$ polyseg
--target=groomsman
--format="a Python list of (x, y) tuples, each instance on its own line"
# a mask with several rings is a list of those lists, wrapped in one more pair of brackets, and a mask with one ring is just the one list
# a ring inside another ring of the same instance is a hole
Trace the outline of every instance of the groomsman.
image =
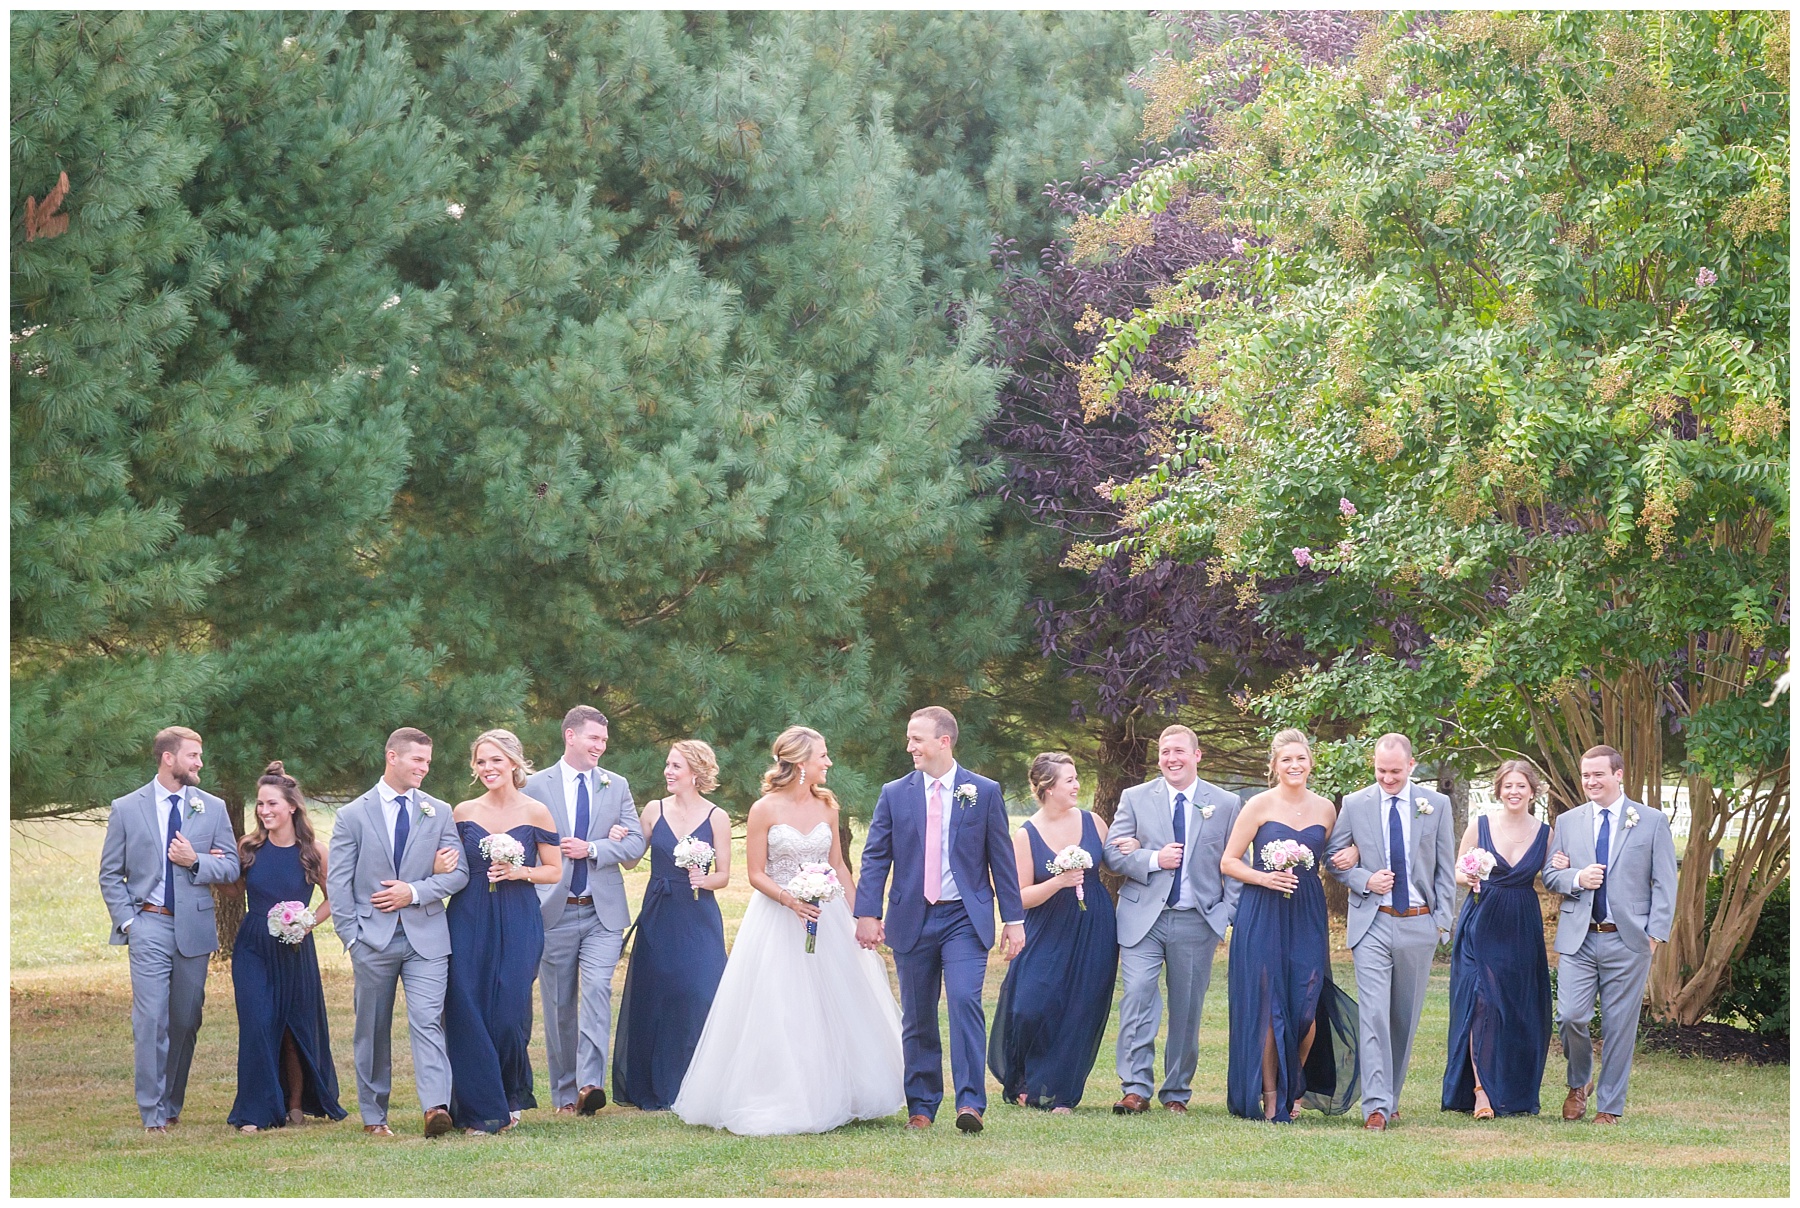
[(202, 1014), (208, 958), (219, 947), (211, 885), (235, 882), (241, 873), (237, 846), (223, 800), (196, 787), (203, 763), (201, 737), (191, 729), (174, 725), (157, 732), (152, 747), (157, 773), (145, 787), (112, 802), (99, 868), (99, 885), (113, 924), (108, 943), (127, 946), (132, 990), (135, 1095), (146, 1132), (161, 1134), (178, 1122)]
[[(1411, 781), (1415, 763), (1409, 738), (1390, 732), (1377, 741), (1374, 754), (1375, 784), (1346, 796), (1326, 851), (1333, 876), (1350, 888), (1347, 937), (1352, 952), (1358, 993), (1362, 1100), (1366, 1128), (1379, 1131), (1395, 1120), (1436, 948), (1449, 937), (1454, 901), (1455, 826), (1449, 798)], [(1355, 844), (1356, 860), (1346, 849)]]
[(1623, 796), (1623, 755), (1609, 746), (1596, 746), (1583, 753), (1580, 778), (1589, 803), (1564, 813), (1555, 824), (1549, 855), (1565, 854), (1570, 866), (1555, 870), (1547, 863), (1541, 875), (1546, 887), (1563, 896), (1554, 946), (1558, 954), (1558, 1009), (1560, 1038), (1567, 1062), (1568, 1095), (1563, 1106), (1564, 1120), (1581, 1121), (1595, 1085), (1591, 1080), (1594, 1053), (1588, 1027), (1598, 996), (1605, 1028), (1594, 1123), (1618, 1124), (1623, 1114), (1642, 1001), (1654, 950), (1669, 936), (1674, 910), (1677, 869), (1670, 823), (1660, 808), (1648, 808)]
[[(950, 711), (932, 705), (913, 713), (906, 728), (907, 748), (916, 770), (882, 788), (868, 831), (855, 904), (858, 942), (871, 951), (885, 940), (892, 948), (900, 984), (908, 1128), (930, 1128), (943, 1098), (942, 1045), (938, 1022), (940, 986), (948, 999), (957, 1129), (969, 1133), (981, 1132), (986, 1104), (986, 1025), (981, 1001), (988, 951), (995, 939), (994, 908), (999, 904), (1006, 960), (1024, 946), (1023, 909), (1005, 805), (999, 783), (960, 768), (952, 755), (959, 728)], [(893, 879), (885, 924), (880, 900), (891, 870)]]
[(1105, 866), (1128, 879), (1120, 886), (1116, 920), (1124, 985), (1115, 1060), (1123, 1091), (1114, 1113), (1131, 1114), (1148, 1111), (1154, 1078), (1155, 1040), (1163, 1009), (1158, 977), (1167, 978), (1170, 1022), (1159, 1099), (1165, 1109), (1185, 1115), (1197, 1062), (1200, 1020), (1216, 951), (1234, 914), (1242, 883), (1220, 875), (1220, 857), (1241, 805), (1238, 796), (1196, 777), (1201, 754), (1196, 733), (1186, 726), (1171, 725), (1159, 736), (1159, 779), (1124, 790), (1106, 839)]
[(564, 753), (558, 763), (531, 776), (524, 792), (547, 805), (562, 837), (563, 880), (537, 888), (546, 932), (539, 976), (552, 1095), (557, 1113), (590, 1115), (607, 1104), (603, 1086), (607, 1060), (612, 982), (630, 915), (619, 865), (640, 859), (647, 845), (626, 779), (597, 765), (608, 743), (609, 723), (599, 710), (583, 704), (570, 709), (563, 720)]
[[(392, 1136), (388, 1121), (391, 1080), (391, 1030), (397, 986), (404, 983), (416, 1088), (424, 1115), (425, 1136), (438, 1136), (450, 1129), (451, 1076), (442, 1017), (451, 949), (444, 899), (467, 885), (469, 874), (449, 805), (421, 790), (431, 762), (432, 740), (418, 728), (402, 727), (387, 739), (384, 774), (375, 786), (338, 812), (330, 841), (327, 880), (336, 931), (350, 957), (354, 976), (354, 1056), (360, 1114), (366, 1134)], [(455, 858), (449, 873), (434, 872), (439, 848)]]

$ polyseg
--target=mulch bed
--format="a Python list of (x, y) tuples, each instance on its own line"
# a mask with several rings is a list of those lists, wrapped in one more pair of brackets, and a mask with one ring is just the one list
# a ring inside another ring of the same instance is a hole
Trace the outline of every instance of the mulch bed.
[(1704, 1022), (1691, 1026), (1664, 1024), (1645, 1019), (1640, 1025), (1637, 1042), (1645, 1049), (1673, 1052), (1685, 1057), (1700, 1057), (1715, 1060), (1741, 1060), (1756, 1064), (1789, 1064), (1789, 1045), (1787, 1036), (1766, 1034), (1715, 1022)]

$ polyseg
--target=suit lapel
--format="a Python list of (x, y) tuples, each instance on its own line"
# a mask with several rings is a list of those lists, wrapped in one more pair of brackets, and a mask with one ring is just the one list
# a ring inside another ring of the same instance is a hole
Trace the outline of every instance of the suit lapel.
[(1615, 815), (1614, 832), (1611, 838), (1611, 857), (1608, 862), (1608, 867), (1617, 863), (1625, 844), (1636, 828), (1626, 825), (1626, 810), (1639, 807), (1637, 803), (1622, 795), (1618, 803)]
[(388, 863), (398, 878), (399, 870), (395, 866), (392, 835), (385, 823), (385, 812), (379, 789), (369, 791), (362, 800), (366, 803), (366, 811)]
[(155, 789), (140, 789), (139, 798), (149, 826), (148, 834), (153, 848), (160, 845), (162, 821), (158, 809), (157, 794), (162, 786), (158, 785)]
[[(551, 768), (552, 774), (549, 778), (549, 806), (552, 811), (559, 833), (563, 835), (572, 835), (572, 816), (564, 791), (564, 779), (560, 763)], [(590, 822), (592, 815), (592, 801), (590, 801)], [(585, 839), (587, 836), (573, 836)]]

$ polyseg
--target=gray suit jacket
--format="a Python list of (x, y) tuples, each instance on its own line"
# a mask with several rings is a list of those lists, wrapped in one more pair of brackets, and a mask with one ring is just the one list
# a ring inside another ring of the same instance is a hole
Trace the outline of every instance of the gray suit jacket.
[[(1674, 910), (1677, 870), (1670, 822), (1661, 810), (1622, 798), (1605, 883), (1608, 907), (1621, 939), (1634, 950), (1648, 954), (1651, 940), (1666, 941), (1670, 933)], [(1558, 954), (1572, 954), (1580, 948), (1592, 919), (1592, 891), (1581, 889), (1576, 880), (1581, 869), (1595, 862), (1594, 807), (1591, 802), (1564, 813), (1555, 823), (1541, 880), (1550, 891), (1563, 895), (1554, 945)], [(1550, 869), (1547, 860), (1560, 850), (1568, 855), (1571, 867), (1561, 870)], [(1637, 811), (1637, 825), (1629, 825), (1628, 809)]]
[[(192, 868), (176, 866), (175, 901), (164, 904), (172, 910), (177, 951), (188, 958), (218, 950), (214, 899), (209, 886), (234, 882), (240, 877), (240, 862), (232, 826), (223, 799), (192, 787), (183, 789), (182, 830), (199, 857)], [(112, 802), (99, 868), (100, 889), (112, 921), (109, 944), (128, 944), (127, 923), (133, 922), (153, 887), (164, 879), (166, 848), (162, 841), (162, 813), (147, 786)], [(225, 854), (214, 856), (208, 853), (215, 847)], [(205, 803), (196, 814), (194, 802)]]
[[(391, 943), (397, 922), (403, 925), (411, 949), (425, 957), (449, 956), (451, 949), (444, 899), (467, 885), (470, 873), (449, 805), (418, 789), (408, 795), (410, 830), (400, 867), (394, 867), (393, 838), (384, 824), (378, 791), (372, 788), (338, 812), (331, 837), (327, 878), (334, 928), (347, 949), (357, 941), (378, 952)], [(419, 894), (411, 904), (393, 912), (379, 910), (370, 902), (384, 880), (398, 879), (418, 886)], [(438, 848), (456, 848), (458, 864), (449, 874), (432, 873)]]
[[(623, 931), (630, 923), (630, 913), (619, 865), (642, 857), (648, 845), (626, 779), (604, 767), (600, 769), (611, 783), (599, 785), (590, 806), (588, 835), (579, 836), (591, 844), (588, 860), (588, 892), (593, 896), (597, 919), (608, 930)], [(534, 774), (523, 787), (526, 794), (547, 805), (560, 836), (572, 837), (574, 802), (566, 802), (560, 765), (553, 765)], [(545, 928), (550, 928), (559, 921), (566, 906), (575, 861), (564, 858), (561, 882), (537, 887)], [(625, 838), (616, 842), (606, 837), (614, 824), (623, 824), (629, 832)]]
[[(1368, 891), (1370, 874), (1387, 869), (1385, 793), (1373, 784), (1346, 796), (1328, 844), (1326, 866), (1334, 877), (1350, 889), (1346, 941), (1351, 948), (1360, 942), (1378, 914), (1381, 896)], [(1455, 901), (1454, 869), (1456, 844), (1452, 802), (1442, 794), (1412, 781), (1405, 804), (1410, 808), (1411, 858), (1408, 868), (1409, 896), (1415, 905), (1428, 905), (1440, 938), (1451, 930)], [(1331, 857), (1354, 843), (1358, 847), (1359, 863), (1343, 873), (1331, 866)], [(1432, 807), (1429, 814), (1419, 812), (1421, 799)]]
[[(1156, 851), (1174, 841), (1171, 792), (1162, 777), (1124, 790), (1106, 837), (1105, 866), (1127, 879), (1120, 887), (1116, 915), (1119, 944), (1129, 946), (1141, 941), (1166, 907), (1169, 888), (1178, 871), (1156, 867)], [(1199, 778), (1190, 790), (1195, 812), (1195, 830), (1188, 837), (1185, 867), (1200, 912), (1216, 935), (1223, 937), (1234, 915), (1242, 883), (1222, 876), (1220, 866), (1224, 846), (1242, 804), (1236, 795)], [(1117, 841), (1134, 836), (1142, 846), (1128, 855), (1117, 851)], [(1212, 817), (1203, 816), (1210, 807)]]

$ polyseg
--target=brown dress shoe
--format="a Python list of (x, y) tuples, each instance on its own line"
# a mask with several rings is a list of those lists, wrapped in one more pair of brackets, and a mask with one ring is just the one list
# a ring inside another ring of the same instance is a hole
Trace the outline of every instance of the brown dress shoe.
[(923, 1131), (932, 1126), (933, 1122), (931, 1118), (922, 1114), (910, 1115), (906, 1128), (913, 1130)]
[(394, 1135), (391, 1129), (387, 1124), (364, 1125), (364, 1130), (366, 1134), (377, 1136), (390, 1137)]
[(1587, 1087), (1570, 1087), (1562, 1109), (1562, 1116), (1565, 1121), (1573, 1122), (1582, 1120), (1585, 1115), (1588, 1093)]
[(1128, 1093), (1112, 1106), (1115, 1114), (1140, 1114), (1146, 1112), (1150, 1106), (1144, 1097), (1134, 1093)]
[(439, 1106), (431, 1109), (425, 1113), (424, 1124), (424, 1136), (429, 1137), (436, 1137), (451, 1131), (454, 1122), (445, 1107)]
[(1621, 1117), (1615, 1114), (1602, 1112), (1595, 1115), (1593, 1122), (1594, 1124), (1605, 1125), (1616, 1125), (1620, 1123)]
[(1370, 1113), (1366, 1118), (1364, 1126), (1366, 1130), (1379, 1131), (1386, 1131), (1387, 1121), (1383, 1112), (1378, 1110)]
[(982, 1113), (972, 1108), (963, 1108), (958, 1111), (955, 1122), (956, 1128), (960, 1131), (971, 1134), (981, 1132), (983, 1127)]
[(1183, 1115), (1187, 1114), (1188, 1108), (1185, 1101), (1167, 1101), (1162, 1106), (1168, 1111)]
[(591, 1085), (580, 1088), (578, 1093), (577, 1108), (579, 1115), (591, 1115), (600, 1109), (605, 1107), (607, 1101), (605, 1093), (601, 1087)]

